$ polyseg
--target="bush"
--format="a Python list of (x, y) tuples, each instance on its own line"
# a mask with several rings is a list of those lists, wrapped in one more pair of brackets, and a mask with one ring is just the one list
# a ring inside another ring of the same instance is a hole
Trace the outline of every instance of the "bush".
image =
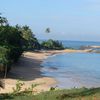
[(41, 44), (42, 49), (53, 50), (60, 50), (64, 49), (64, 48), (61, 42), (50, 39), (47, 41), (43, 41)]
[(6, 65), (8, 68), (9, 69), (10, 69), (11, 61), (9, 58), (9, 55), (10, 53), (8, 49), (3, 47), (0, 47), (0, 70), (1, 72), (4, 71)]
[(17, 61), (20, 56), (21, 56), (22, 52), (23, 52), (22, 47), (23, 46), (22, 43), (23, 38), (21, 36), (21, 32), (19, 31), (14, 27), (7, 25), (9, 26), (0, 26), (0, 69), (1, 67), (0, 71), (4, 71), (4, 70), (6, 66), (8, 71), (9, 70), (11, 66), (12, 63)]

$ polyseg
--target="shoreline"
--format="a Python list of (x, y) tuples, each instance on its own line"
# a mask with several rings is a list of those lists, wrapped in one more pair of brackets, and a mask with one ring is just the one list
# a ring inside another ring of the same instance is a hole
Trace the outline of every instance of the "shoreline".
[(24, 87), (23, 85), (22, 90), (24, 90), (26, 88), (30, 87), (33, 83), (36, 84), (41, 84), (34, 88), (34, 91), (39, 92), (43, 91), (47, 91), (49, 90), (51, 86), (55, 85), (57, 83), (56, 79), (55, 79), (51, 77), (43, 76), (41, 70), (42, 67), (41, 64), (43, 61), (45, 59), (50, 56), (54, 55), (55, 54), (66, 53), (81, 52), (87, 52), (90, 50), (76, 50), (66, 49), (64, 50), (51, 50), (47, 51), (31, 52), (24, 52), (22, 56), (19, 61), (19, 62), (12, 66), (12, 68), (10, 72), (7, 76), (8, 77), (4, 80), (5, 82), (5, 89), (1, 89), (0, 92), (1, 93), (9, 93), (13, 92), (13, 89), (11, 88), (15, 88), (16, 84), (17, 81), (20, 80), (22, 80), (19, 82), (24, 82)]

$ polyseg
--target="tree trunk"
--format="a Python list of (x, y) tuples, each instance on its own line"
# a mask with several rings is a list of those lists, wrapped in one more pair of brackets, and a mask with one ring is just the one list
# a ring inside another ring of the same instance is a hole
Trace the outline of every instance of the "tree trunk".
[(8, 77), (7, 76), (7, 66), (6, 64), (5, 69), (4, 78)]

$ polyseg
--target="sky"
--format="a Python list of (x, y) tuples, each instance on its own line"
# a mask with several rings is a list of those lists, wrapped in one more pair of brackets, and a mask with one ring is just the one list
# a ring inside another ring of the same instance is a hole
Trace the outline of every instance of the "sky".
[[(42, 39), (48, 39), (65, 40), (69, 40), (88, 41), (100, 41), (100, 0), (0, 0), (0, 11), (2, 14), (2, 16), (4, 16), (8, 18), (10, 24), (13, 25), (19, 24), (20, 25), (26, 25), (30, 26), (30, 27), (37, 38)], [(46, 33), (45, 30), (49, 27), (51, 31), (50, 33)]]

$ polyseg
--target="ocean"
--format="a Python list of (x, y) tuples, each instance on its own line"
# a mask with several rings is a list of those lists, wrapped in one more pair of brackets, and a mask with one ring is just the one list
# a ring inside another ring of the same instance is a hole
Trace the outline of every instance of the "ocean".
[(100, 46), (100, 42), (87, 41), (71, 41), (63, 40), (59, 42), (63, 42), (61, 43), (65, 46), (63, 47), (67, 47), (75, 49), (79, 49), (84, 46), (94, 46), (92, 45)]
[[(56, 79), (58, 83), (56, 85), (60, 88), (66, 88), (83, 87), (100, 87), (100, 54), (98, 53), (62, 53), (64, 54), (59, 54), (51, 56), (50, 56), (46, 59), (44, 60), (42, 64), (43, 68), (41, 70), (43, 73), (43, 75), (55, 78), (55, 81)], [(86, 42), (70, 41), (72, 42), (63, 41), (64, 46), (66, 46), (77, 49), (81, 47), (79, 46), (96, 45), (100, 45), (100, 43), (98, 42)]]
[[(94, 46), (92, 45), (100, 46), (100, 42), (88, 41), (78, 41), (64, 40), (60, 40), (59, 39), (60, 43), (61, 41), (65, 48), (66, 47), (75, 49), (79, 49), (84, 46)], [(42, 41), (47, 41), (45, 40), (39, 40), (40, 44)]]

